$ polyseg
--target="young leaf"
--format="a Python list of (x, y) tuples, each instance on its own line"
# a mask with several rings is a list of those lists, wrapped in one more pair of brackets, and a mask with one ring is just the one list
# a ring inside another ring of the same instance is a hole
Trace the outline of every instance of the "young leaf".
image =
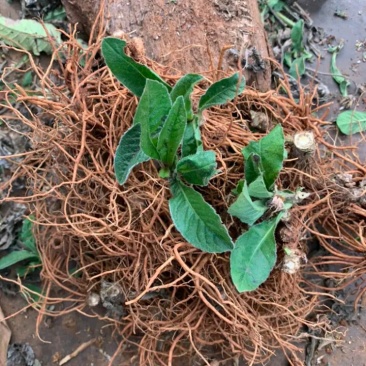
[(341, 72), (336, 65), (336, 58), (338, 53), (339, 53), (343, 46), (342, 45), (338, 45), (338, 46), (328, 48), (328, 52), (332, 53), (331, 64), (331, 68), (330, 66), (332, 76), (335, 81), (339, 86), (340, 91), (342, 96), (345, 97), (348, 95), (347, 89), (350, 84), (347, 79), (343, 76)]
[(137, 165), (150, 159), (141, 149), (140, 145), (141, 131), (141, 126), (139, 123), (133, 125), (121, 138), (115, 154), (114, 163), (114, 169), (117, 181), (121, 186), (125, 183), (132, 169)]
[(183, 96), (179, 96), (174, 103), (162, 128), (160, 134), (158, 138), (157, 146), (157, 150), (161, 161), (168, 167), (172, 166), (175, 160), (177, 151), (183, 137), (187, 122), (187, 118), (186, 113)]
[(303, 51), (304, 47), (303, 46), (304, 23), (304, 22), (301, 18), (300, 20), (296, 22), (291, 31), (292, 48), (294, 52), (296, 52), (299, 56)]
[(200, 129), (199, 127), (196, 119), (195, 118), (192, 122), (188, 122), (183, 138), (182, 145), (182, 157), (187, 157), (185, 156), (193, 155), (200, 151), (203, 151), (201, 136)]
[(338, 127), (343, 134), (350, 135), (360, 132), (366, 131), (366, 112), (356, 111), (345, 111), (341, 113), (337, 116), (336, 123)]
[(284, 139), (283, 129), (282, 129), (281, 125), (277, 125), (268, 135), (257, 141), (252, 142), (242, 150), (245, 159), (247, 160), (252, 153), (259, 155), (261, 159), (261, 166), (265, 183), (268, 190), (271, 190), (274, 183), (282, 167), (283, 161), (285, 156)]
[(167, 88), (162, 84), (156, 81), (147, 79), (145, 88), (141, 97), (135, 114), (133, 124), (141, 124), (141, 148), (144, 153), (152, 158), (159, 160), (160, 156), (156, 148), (158, 137), (164, 122), (169, 113), (171, 106), (171, 100)]
[(169, 206), (172, 219), (175, 226), (184, 238), (191, 244), (197, 248), (209, 253), (220, 253), (229, 251), (233, 249), (233, 244), (226, 228), (222, 223), (220, 218), (212, 207), (203, 199), (202, 195), (191, 188), (176, 180), (172, 185), (173, 198), (169, 199)]
[(33, 71), (27, 71), (23, 76), (21, 82), (21, 86), (26, 87), (28, 87), (32, 85), (33, 81)]
[(35, 254), (27, 250), (18, 250), (20, 251), (15, 251), (11, 252), (0, 259), (0, 270), (2, 270), (11, 266), (17, 263), (27, 259), (39, 259), (39, 258), (38, 254)]
[(215, 105), (222, 105), (235, 98), (236, 96), (241, 94), (245, 87), (245, 78), (238, 72), (229, 77), (221, 80), (213, 84), (209, 87), (204, 95), (200, 98), (199, 105), (199, 111), (203, 111), (203, 110)]
[(276, 261), (276, 244), (274, 234), (280, 215), (276, 218), (270, 221), (265, 221), (252, 227), (238, 238), (235, 244), (235, 247), (231, 254), (230, 259), (231, 276), (234, 284), (239, 292), (252, 291), (256, 289), (269, 277), (270, 273), (274, 266)]
[(293, 78), (297, 79), (300, 75), (300, 77), (305, 74), (306, 69), (305, 67), (305, 63), (306, 57), (302, 55), (301, 56), (292, 61), (289, 71), (289, 73)]
[(126, 42), (118, 38), (108, 37), (103, 39), (101, 48), (103, 56), (108, 67), (116, 78), (128, 89), (134, 94), (139, 97), (141, 96), (144, 90), (147, 79), (155, 80), (162, 84), (170, 91), (171, 87), (160, 78), (159, 76), (146, 66), (138, 63), (124, 53), (124, 49), (126, 46)]
[(217, 166), (215, 153), (212, 151), (200, 151), (193, 155), (186, 156), (179, 161), (177, 165), (177, 170), (188, 183), (193, 184), (204, 186), (208, 185), (209, 180), (216, 174), (216, 170)]
[(297, 79), (300, 75), (300, 77), (305, 74), (306, 70), (305, 61), (309, 60), (313, 57), (311, 53), (303, 50), (302, 54), (291, 63), (289, 72), (292, 77)]
[[(24, 247), (29, 251), (38, 256), (39, 256), (39, 254), (36, 245), (35, 239), (32, 230), (33, 224), (31, 220), (31, 219), (25, 218), (23, 221), (20, 235), (20, 239)], [(33, 218), (33, 216), (30, 216), (30, 218)]]
[(243, 179), (241, 180), (237, 183), (237, 186), (233, 189), (231, 193), (236, 196), (239, 196), (242, 191), (243, 191), (245, 179), (244, 181)]
[(260, 175), (259, 177), (248, 186), (248, 192), (251, 198), (252, 197), (261, 199), (273, 197), (274, 193), (268, 191), (264, 181), (263, 175)]
[(254, 202), (249, 195), (248, 187), (245, 181), (244, 183), (243, 190), (239, 195), (236, 201), (229, 207), (228, 212), (231, 215), (239, 218), (242, 222), (247, 224), (252, 225), (265, 213), (268, 208), (263, 202), (259, 200)]
[(52, 54), (53, 50), (53, 47), (49, 36), (53, 38), (56, 47), (62, 43), (61, 34), (52, 24), (42, 24), (34, 20), (29, 19), (13, 20), (0, 15), (0, 39), (6, 44), (10, 46), (18, 47), (31, 52), (38, 57), (42, 51), (48, 54)]
[(258, 177), (263, 175), (262, 168), (261, 158), (258, 154), (254, 153), (251, 153), (246, 160), (245, 165), (245, 181), (246, 179), (248, 185), (255, 181)]
[(16, 272), (17, 276), (21, 277), (25, 277), (30, 273), (32, 273), (35, 269), (36, 267), (40, 267), (41, 263), (42, 264), (41, 260), (35, 260), (33, 261), (26, 264), (28, 265), (18, 265), (16, 268)]
[(193, 90), (194, 85), (198, 82), (204, 78), (200, 75), (196, 74), (186, 74), (179, 80), (173, 88), (170, 94), (173, 104), (179, 96), (183, 96), (185, 104), (187, 115), (187, 120), (189, 121), (193, 119), (193, 114), (190, 96)]

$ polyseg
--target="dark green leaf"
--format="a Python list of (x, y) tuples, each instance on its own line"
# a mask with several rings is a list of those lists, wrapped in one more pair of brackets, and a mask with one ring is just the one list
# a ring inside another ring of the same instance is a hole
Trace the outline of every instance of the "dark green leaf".
[(169, 113), (171, 106), (171, 100), (168, 91), (164, 85), (156, 81), (150, 80), (148, 79), (143, 93), (140, 99), (134, 118), (134, 124), (141, 124), (141, 148), (144, 153), (152, 158), (159, 160), (160, 156), (157, 150), (157, 145), (158, 137), (165, 120)]
[(285, 157), (284, 138), (283, 130), (281, 125), (277, 125), (269, 134), (258, 141), (253, 141), (246, 147), (242, 151), (242, 152), (246, 161), (252, 153), (259, 155), (261, 159), (262, 170), (265, 183), (268, 190), (271, 190), (274, 183), (282, 167), (283, 161)]
[(177, 165), (177, 170), (188, 183), (197, 185), (206, 186), (211, 178), (216, 174), (216, 170), (217, 166), (215, 153), (212, 151), (200, 151), (193, 155), (186, 156), (179, 161)]
[(245, 181), (246, 179), (248, 185), (255, 181), (258, 177), (263, 175), (262, 168), (261, 158), (258, 154), (254, 153), (251, 153), (248, 157), (245, 162)]
[(176, 158), (176, 154), (183, 137), (187, 122), (187, 118), (186, 113), (183, 96), (179, 96), (174, 103), (162, 128), (158, 139), (157, 148), (158, 153), (162, 162), (169, 167), (172, 166)]
[(239, 292), (252, 291), (258, 288), (269, 276), (276, 262), (276, 244), (274, 234), (280, 215), (277, 218), (270, 221), (265, 221), (252, 227), (238, 238), (235, 244), (235, 247), (231, 254), (230, 259), (231, 276), (234, 284)]
[(14, 251), (6, 255), (0, 259), (0, 270), (2, 270), (11, 266), (17, 263), (27, 259), (39, 259), (38, 255), (31, 252), (27, 250), (20, 250), (18, 251)]
[(340, 46), (330, 47), (329, 46), (328, 51), (333, 54), (332, 55), (331, 62), (331, 68), (330, 66), (332, 76), (335, 81), (339, 86), (340, 91), (342, 96), (346, 97), (348, 94), (347, 89), (350, 84), (347, 79), (343, 76), (341, 72), (336, 65), (336, 58), (338, 53), (341, 49), (344, 46), (338, 45)]
[(366, 112), (356, 111), (345, 111), (340, 113), (337, 118), (336, 123), (341, 132), (347, 135), (351, 135), (360, 132), (366, 131)]
[(31, 273), (35, 270), (35, 267), (37, 267), (41, 265), (43, 263), (39, 260), (38, 260), (30, 262), (28, 265), (21, 265), (16, 267), (16, 272), (17, 276), (22, 277), (24, 277)]
[(220, 218), (212, 207), (203, 199), (202, 195), (178, 181), (172, 184), (173, 197), (169, 201), (170, 212), (174, 224), (177, 229), (188, 242), (197, 248), (210, 253), (220, 253), (229, 251), (233, 249), (233, 244), (226, 228), (222, 223)]
[(186, 157), (187, 156), (197, 154), (195, 153), (203, 150), (200, 129), (198, 123), (196, 119), (192, 120), (194, 121), (188, 123), (183, 137), (182, 146), (182, 157)]
[(47, 13), (43, 19), (46, 22), (62, 21), (66, 20), (66, 12), (64, 7), (62, 6), (48, 12)]
[(139, 123), (133, 125), (121, 138), (115, 154), (114, 163), (114, 169), (117, 180), (119, 184), (123, 185), (126, 181), (132, 169), (138, 164), (149, 160), (150, 158), (140, 149), (141, 127)]
[(239, 195), (236, 201), (229, 207), (228, 212), (231, 215), (239, 218), (242, 222), (247, 224), (252, 225), (265, 213), (268, 208), (263, 202), (259, 200), (254, 202), (249, 195), (248, 187), (245, 181), (244, 183), (243, 190)]
[(304, 22), (301, 18), (301, 20), (297, 21), (293, 27), (291, 31), (292, 49), (293, 51), (299, 55), (303, 52), (304, 48), (303, 43), (304, 25)]
[(237, 72), (230, 77), (221, 80), (211, 85), (206, 92), (200, 99), (199, 104), (199, 111), (201, 111), (215, 105), (222, 105), (235, 98), (236, 96), (241, 94), (245, 87), (245, 81), (244, 76)]
[(183, 96), (185, 104), (187, 115), (188, 121), (192, 120), (193, 114), (190, 97), (193, 90), (194, 85), (198, 82), (204, 78), (200, 75), (196, 74), (186, 74), (179, 80), (173, 88), (170, 94), (173, 104), (178, 96)]
[(107, 65), (115, 77), (128, 89), (134, 94), (139, 97), (141, 96), (144, 90), (147, 79), (155, 80), (164, 85), (170, 92), (171, 87), (162, 80), (159, 76), (146, 66), (138, 63), (126, 55), (124, 51), (126, 44), (126, 42), (118, 38), (108, 37), (103, 39), (102, 44), (102, 53)]

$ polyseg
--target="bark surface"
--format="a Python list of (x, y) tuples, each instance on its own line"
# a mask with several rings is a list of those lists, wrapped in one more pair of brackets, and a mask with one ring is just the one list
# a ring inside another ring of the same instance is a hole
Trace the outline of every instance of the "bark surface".
[[(264, 30), (260, 18), (257, 0), (103, 0), (85, 0), (81, 1), (69, 0), (63, 0), (69, 18), (72, 23), (78, 23), (81, 30), (86, 33), (90, 32), (101, 5), (104, 5), (104, 16), (106, 23), (107, 33), (111, 35), (122, 32), (131, 38), (140, 37), (143, 41), (147, 56), (160, 63), (171, 66), (182, 73), (195, 72), (205, 72), (215, 69), (219, 65), (220, 55), (225, 47), (235, 49), (241, 58), (254, 46), (259, 53), (264, 59), (268, 58), (269, 50)], [(255, 72), (244, 69), (247, 83), (262, 91), (269, 90), (271, 71), (270, 66), (266, 62), (266, 69)], [(231, 66), (235, 68), (238, 64), (233, 57), (228, 57), (228, 50), (222, 60), (222, 67), (225, 71)]]

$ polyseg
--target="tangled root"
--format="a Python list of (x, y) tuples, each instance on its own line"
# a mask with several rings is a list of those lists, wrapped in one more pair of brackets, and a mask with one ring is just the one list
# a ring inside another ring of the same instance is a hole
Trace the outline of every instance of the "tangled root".
[[(269, 123), (281, 123), (288, 137), (298, 131), (309, 130), (314, 132), (318, 145), (316, 153), (305, 162), (288, 159), (278, 182), (281, 188), (294, 190), (301, 186), (312, 195), (304, 202), (292, 209), (290, 221), (286, 224), (287, 236), (278, 238), (278, 262), (269, 279), (255, 291), (238, 295), (230, 279), (228, 254), (206, 254), (186, 243), (171, 223), (167, 201), (170, 195), (167, 182), (159, 177), (153, 161), (135, 168), (124, 187), (117, 184), (113, 169), (113, 156), (120, 138), (132, 123), (137, 100), (111, 76), (106, 67), (100, 67), (100, 38), (81, 55), (79, 46), (72, 34), (67, 42), (66, 63), (54, 56), (57, 68), (42, 70), (32, 61), (32, 67), (39, 79), (39, 95), (30, 95), (20, 87), (15, 90), (17, 102), (27, 113), (22, 113), (8, 101), (8, 112), (3, 118), (10, 129), (16, 119), (28, 126), (32, 151), (24, 154), (21, 163), (13, 161), (18, 166), (11, 180), (1, 188), (9, 194), (2, 200), (27, 203), (35, 219), (35, 233), (43, 265), (42, 275), (47, 289), (41, 314), (46, 314), (46, 304), (61, 302), (69, 304), (62, 312), (85, 309), (87, 294), (100, 288), (102, 280), (117, 283), (123, 291), (124, 315), (118, 319), (110, 318), (126, 343), (138, 339), (140, 365), (173, 365), (175, 360), (188, 356), (192, 360), (209, 365), (212, 360), (223, 361), (243, 357), (251, 364), (266, 360), (280, 347), (296, 365), (296, 348), (293, 344), (303, 327), (316, 328), (325, 325), (309, 319), (323, 285), (311, 283), (300, 272), (291, 275), (280, 270), (285, 245), (305, 251), (308, 234), (331, 254), (324, 257), (317, 257), (307, 266), (321, 275), (337, 277), (345, 284), (366, 272), (363, 256), (366, 250), (363, 233), (366, 210), (354, 200), (347, 203), (347, 190), (334, 180), (334, 172), (351, 173), (356, 184), (364, 178), (366, 170), (353, 155), (354, 149), (332, 146), (326, 136), (327, 123), (314, 116), (316, 94), (302, 90), (299, 102), (293, 99), (286, 81), (277, 89), (262, 94), (248, 88), (234, 103), (207, 111), (202, 131), (204, 147), (216, 151), (220, 172), (206, 188), (200, 190), (221, 216), (234, 239), (243, 231), (242, 225), (226, 215), (232, 190), (243, 176), (242, 147), (264, 135), (248, 129), (249, 110), (260, 111), (268, 116)], [(12, 184), (19, 178), (26, 179), (28, 192), (25, 196), (14, 197), (11, 193)], [(144, 59), (147, 64), (171, 84), (178, 78), (170, 75), (168, 69)], [(52, 298), (50, 290), (54, 285), (64, 289), (66, 294), (62, 299)], [(332, 264), (347, 266), (347, 271), (329, 272)], [(195, 104), (203, 91), (196, 87), (193, 97)], [(280, 88), (287, 91), (288, 96), (279, 95)]]

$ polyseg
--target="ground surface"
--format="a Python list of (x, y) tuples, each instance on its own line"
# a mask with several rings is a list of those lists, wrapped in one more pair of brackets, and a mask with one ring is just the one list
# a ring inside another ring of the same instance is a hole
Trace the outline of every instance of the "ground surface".
[[(117, 344), (117, 340), (112, 336), (111, 331), (104, 322), (91, 318), (86, 318), (79, 314), (72, 314), (56, 319), (49, 319), (40, 325), (40, 332), (43, 342), (38, 339), (35, 333), (36, 312), (29, 309), (9, 320), (9, 325), (12, 331), (12, 342), (23, 343), (29, 343), (34, 350), (37, 358), (41, 361), (42, 365), (52, 365), (57, 360), (71, 353), (81, 344), (91, 339), (100, 337), (101, 341), (89, 347), (66, 365), (72, 366), (81, 365), (107, 366)], [(366, 63), (362, 61), (362, 53), (356, 51), (355, 45), (357, 40), (364, 40), (366, 32), (366, 2), (362, 0), (308, 0), (300, 2), (311, 14), (315, 24), (323, 27), (328, 34), (333, 34), (336, 38), (345, 40), (345, 46), (338, 58), (338, 66), (344, 74), (348, 76), (352, 82), (351, 89), (360, 83), (366, 83)], [(342, 322), (340, 330), (346, 335), (341, 343), (333, 342), (323, 347), (306, 366), (314, 364), (334, 366), (361, 366), (366, 365), (366, 316), (364, 311), (360, 316), (354, 314), (353, 318)], [(0, 305), (6, 316), (16, 312), (24, 306), (25, 302), (21, 297), (6, 295), (0, 287)], [(0, 14), (5, 16), (16, 17), (17, 11), (7, 5), (7, 0), (0, 0)], [(328, 85), (337, 99), (338, 88), (329, 75), (319, 75), (320, 79)], [(268, 363), (272, 366), (286, 366), (286, 362), (280, 354)], [(329, 74), (329, 55), (320, 65), (319, 71)], [(345, 20), (332, 16), (336, 10), (346, 11), (349, 19)], [(130, 365), (132, 355), (127, 353), (124, 361), (116, 361), (114, 365)]]

